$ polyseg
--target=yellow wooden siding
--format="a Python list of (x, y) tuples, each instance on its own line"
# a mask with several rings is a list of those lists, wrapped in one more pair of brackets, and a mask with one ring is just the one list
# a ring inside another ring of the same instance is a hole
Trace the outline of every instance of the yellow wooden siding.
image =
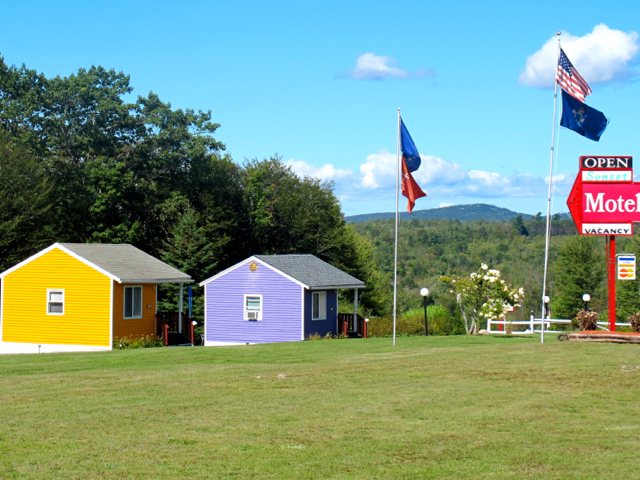
[[(55, 248), (4, 277), (4, 291), (2, 325), (2, 340), (9, 342), (98, 346), (110, 346), (110, 278), (59, 249)], [(64, 289), (64, 315), (47, 315), (47, 289)]]
[[(155, 335), (156, 290), (154, 288), (156, 284), (121, 284), (114, 281), (114, 295), (113, 299), (114, 305), (113, 313), (114, 317), (113, 338), (116, 339), (126, 337)], [(142, 318), (124, 319), (124, 286), (142, 286)]]

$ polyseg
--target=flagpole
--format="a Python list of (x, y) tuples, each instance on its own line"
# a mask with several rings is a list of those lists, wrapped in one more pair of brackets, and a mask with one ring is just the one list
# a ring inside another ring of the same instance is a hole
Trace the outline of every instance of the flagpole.
[(399, 184), (400, 176), (399, 178), (400, 164), (400, 125), (401, 119), (400, 112), (400, 108), (397, 109), (398, 119), (397, 148), (396, 165), (396, 191), (395, 214), (395, 235), (394, 258), (394, 282), (393, 305), (393, 345), (396, 346), (396, 329), (397, 307), (397, 281), (398, 259), (398, 236), (399, 214)]
[[(544, 268), (542, 293), (541, 334), (541, 343), (544, 343), (545, 313), (546, 282), (548, 269), (548, 259), (550, 238), (551, 212), (551, 198), (553, 178), (554, 151), (557, 107), (557, 99), (558, 83), (554, 77), (555, 88), (554, 93), (554, 109), (553, 120), (552, 137), (550, 157), (550, 168), (546, 224)], [(560, 54), (560, 38), (561, 32), (557, 31), (558, 40), (556, 70), (556, 76)]]

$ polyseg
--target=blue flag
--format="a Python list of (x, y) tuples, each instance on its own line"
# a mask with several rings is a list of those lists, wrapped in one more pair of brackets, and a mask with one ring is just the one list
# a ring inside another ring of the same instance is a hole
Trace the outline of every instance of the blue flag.
[(421, 159), (417, 149), (402, 119), (401, 120), (401, 148), (403, 159), (409, 172), (414, 172), (421, 166)]
[(560, 125), (576, 132), (585, 137), (595, 141), (599, 141), (600, 137), (608, 125), (609, 121), (603, 113), (581, 102), (563, 90), (562, 91), (562, 97), (563, 107)]

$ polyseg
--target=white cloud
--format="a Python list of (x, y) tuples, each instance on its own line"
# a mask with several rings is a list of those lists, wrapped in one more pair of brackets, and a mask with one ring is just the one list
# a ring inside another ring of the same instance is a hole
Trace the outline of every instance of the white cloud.
[(456, 205), (452, 203), (442, 202), (439, 204), (439, 208), (443, 208), (453, 206), (455, 206)]
[[(421, 155), (422, 161), (421, 167), (414, 173), (414, 177), (423, 190), (431, 196), (455, 198), (472, 197), (498, 198), (505, 197), (546, 197), (548, 189), (548, 178), (515, 172), (507, 177), (496, 172), (466, 169), (453, 162), (448, 162), (438, 157)], [(383, 150), (376, 154), (369, 155), (365, 163), (360, 166), (360, 188), (368, 190), (395, 190), (396, 169), (396, 155)], [(568, 193), (573, 183), (574, 176), (560, 174), (554, 177), (554, 190), (557, 195)]]
[(372, 189), (394, 187), (396, 176), (396, 155), (383, 150), (378, 153), (367, 156), (366, 162), (360, 166), (361, 180), (360, 185), (365, 188)]
[(316, 178), (320, 180), (327, 181), (341, 180), (349, 176), (353, 175), (353, 170), (337, 169), (331, 164), (326, 164), (318, 168), (303, 161), (295, 161), (294, 159), (290, 159), (284, 164), (289, 167), (300, 177), (307, 176)]
[(379, 56), (372, 53), (366, 53), (359, 56), (356, 61), (356, 65), (353, 69), (349, 70), (347, 75), (342, 75), (342, 77), (346, 76), (358, 80), (366, 80), (403, 79), (420, 78), (429, 77), (433, 78), (438, 75), (432, 70), (423, 69), (416, 71), (410, 71), (399, 68), (397, 62), (394, 58), (386, 56)]
[[(638, 75), (638, 71), (631, 68), (635, 58), (640, 48), (638, 41), (639, 34), (634, 31), (628, 33), (611, 29), (606, 24), (599, 24), (588, 34), (578, 38), (563, 31), (561, 37), (563, 50), (583, 78), (590, 84), (602, 84), (618, 82), (623, 82), (634, 76)], [(545, 43), (542, 48), (527, 58), (525, 69), (519, 74), (518, 81), (522, 85), (540, 88), (553, 88), (555, 79), (557, 56), (557, 36), (553, 36)]]

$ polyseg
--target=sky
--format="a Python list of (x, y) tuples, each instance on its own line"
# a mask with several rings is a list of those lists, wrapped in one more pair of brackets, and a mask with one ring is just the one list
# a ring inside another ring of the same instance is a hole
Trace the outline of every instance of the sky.
[[(417, 200), (416, 210), (471, 203), (487, 203), (530, 214), (546, 212), (554, 106), (556, 32), (561, 31), (563, 50), (594, 91), (585, 101), (611, 119), (599, 143), (559, 127), (552, 212), (567, 212), (566, 199), (577, 172), (579, 155), (640, 155), (635, 105), (639, 105), (640, 2), (634, 1), (396, 1), (199, 1), (65, 1), (1, 0), (3, 24), (0, 30), (0, 52), (7, 64), (24, 65), (50, 76), (67, 76), (96, 64), (130, 75), (135, 96), (154, 92), (174, 107), (211, 111), (213, 120), (221, 125), (215, 135), (236, 162), (278, 156), (297, 173), (332, 182), (345, 215), (395, 211), (395, 173), (398, 107), (423, 160), (414, 177), (429, 196)], [(400, 210), (406, 209), (406, 200), (400, 197)]]

